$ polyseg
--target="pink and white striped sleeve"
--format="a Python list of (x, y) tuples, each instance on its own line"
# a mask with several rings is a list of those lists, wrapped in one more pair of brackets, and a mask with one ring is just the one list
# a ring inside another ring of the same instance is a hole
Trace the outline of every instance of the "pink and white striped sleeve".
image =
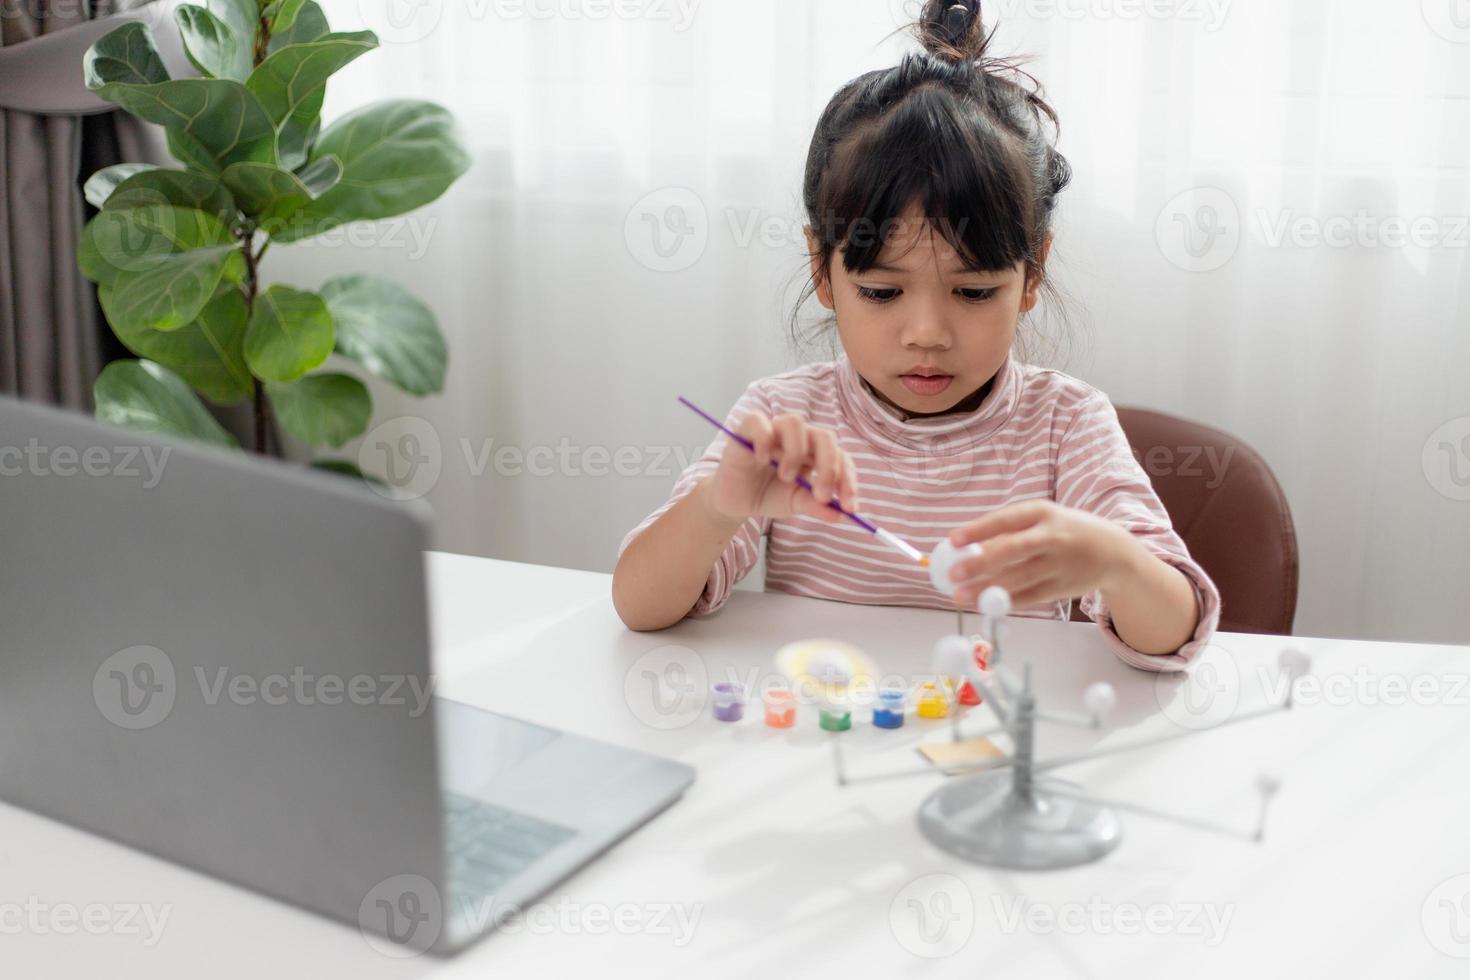
[[(759, 560), (761, 539), (769, 530), (770, 518), (753, 516), (742, 523), (711, 570), (702, 593), (686, 616), (704, 616), (714, 613), (728, 601), (733, 587), (751, 571)], [(713, 475), (727, 446), (738, 453), (746, 451), (722, 432), (718, 432), (700, 458), (689, 464), (677, 479), (668, 500), (625, 535), (618, 549), (619, 559), (634, 538), (694, 489), (699, 482)], [(761, 382), (752, 382), (737, 401), (723, 423), (736, 432), (744, 418), (754, 409), (770, 416), (774, 414), (768, 400), (758, 386)]]
[(1119, 637), (1101, 592), (1096, 590), (1081, 598), (1081, 611), (1096, 622), (1120, 658), (1133, 667), (1160, 672), (1184, 670), (1202, 650), (1218, 628), (1221, 604), (1218, 589), (1203, 568), (1193, 560), (1153, 488), (1151, 481), (1133, 454), (1112, 403), (1100, 392), (1094, 392), (1081, 404), (1060, 440), (1057, 464), (1056, 502), (1102, 516), (1128, 529), (1153, 554), (1184, 573), (1194, 588), (1199, 618), (1195, 633), (1178, 651), (1167, 655), (1150, 655), (1132, 648)]

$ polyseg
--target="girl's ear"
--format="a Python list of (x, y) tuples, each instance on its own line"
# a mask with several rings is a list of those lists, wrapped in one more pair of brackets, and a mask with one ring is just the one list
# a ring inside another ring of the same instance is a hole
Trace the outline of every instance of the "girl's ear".
[[(1027, 269), (1026, 283), (1020, 308), (1020, 313), (1029, 313), (1037, 305), (1042, 278), (1040, 272)], [(1054, 233), (1048, 233), (1043, 245), (1039, 269), (1044, 270), (1045, 264), (1048, 258), (1054, 238)]]
[(811, 276), (816, 288), (816, 295), (823, 306), (830, 310), (835, 310), (832, 285), (822, 262), (820, 243), (813, 230), (809, 225), (804, 228), (807, 241), (811, 264)]

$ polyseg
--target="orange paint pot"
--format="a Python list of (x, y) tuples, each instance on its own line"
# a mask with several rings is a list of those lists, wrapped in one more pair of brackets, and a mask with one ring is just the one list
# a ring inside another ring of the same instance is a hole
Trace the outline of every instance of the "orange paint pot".
[(796, 718), (796, 701), (790, 688), (779, 687), (766, 690), (762, 696), (765, 713), (765, 724), (769, 727), (781, 729), (794, 727)]

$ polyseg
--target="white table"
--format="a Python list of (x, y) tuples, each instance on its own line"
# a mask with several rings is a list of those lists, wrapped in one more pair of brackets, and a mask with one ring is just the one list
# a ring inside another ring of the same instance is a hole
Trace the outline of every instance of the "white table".
[[(138, 904), (169, 915), (154, 945), (143, 934), (39, 934), (1, 924), (0, 969), (6, 977), (515, 977), (930, 976), (1362, 976), (1465, 977), (1470, 966), (1470, 791), (1466, 756), (1470, 722), (1470, 648), (1221, 634), (1196, 680), (1158, 679), (1118, 663), (1090, 624), (1013, 621), (1007, 656), (1034, 659), (1038, 690), (1049, 707), (1077, 707), (1087, 682), (1108, 679), (1120, 693), (1113, 723), (1101, 733), (1044, 726), (1041, 755), (1202, 725), (1266, 701), (1286, 642), (1314, 655), (1314, 676), (1295, 711), (1065, 770), (1094, 793), (1243, 827), (1253, 824), (1256, 774), (1268, 770), (1283, 778), (1265, 843), (1256, 845), (1124, 812), (1124, 842), (1099, 864), (1055, 873), (1007, 873), (966, 865), (928, 845), (914, 823), (918, 803), (945, 778), (937, 775), (835, 786), (829, 740), (807, 708), (793, 731), (764, 729), (757, 709), (735, 726), (654, 702), (648, 677), (672, 662), (710, 677), (769, 678), (773, 651), (790, 639), (828, 635), (859, 643), (892, 675), (925, 675), (932, 641), (955, 624), (953, 615), (738, 591), (720, 614), (649, 635), (626, 631), (610, 605), (610, 576), (436, 553), (429, 557), (439, 693), (477, 705), (689, 762), (699, 776), (683, 800), (549, 894), (514, 933), (498, 933), (454, 959), (386, 959), (352, 929), (18, 810), (0, 806), (1, 905)], [(845, 739), (855, 772), (924, 766), (916, 741), (945, 735), (944, 723), (915, 720), (894, 733), (874, 729), (859, 715)]]

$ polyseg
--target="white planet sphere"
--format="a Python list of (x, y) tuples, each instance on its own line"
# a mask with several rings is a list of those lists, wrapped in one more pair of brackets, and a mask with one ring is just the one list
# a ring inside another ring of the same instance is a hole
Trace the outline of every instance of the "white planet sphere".
[(936, 590), (946, 595), (952, 595), (959, 584), (949, 578), (950, 572), (956, 563), (969, 558), (981, 555), (984, 549), (976, 542), (957, 550), (947, 538), (939, 543), (929, 557), (929, 569), (931, 580)]
[(1008, 591), (999, 586), (991, 586), (983, 591), (980, 596), (978, 608), (981, 613), (989, 617), (998, 618), (1008, 616), (1011, 610), (1011, 597)]
[(942, 677), (965, 678), (974, 667), (973, 652), (973, 644), (966, 637), (956, 634), (946, 634), (935, 643), (933, 654), (933, 665), (936, 673)]
[(843, 686), (852, 681), (853, 671), (851, 661), (839, 651), (831, 650), (821, 650), (813, 655), (808, 668), (809, 672), (823, 684)]
[(1106, 716), (1116, 705), (1116, 693), (1112, 685), (1105, 682), (1098, 682), (1088, 686), (1084, 693), (1084, 704), (1091, 715), (1100, 718)]

